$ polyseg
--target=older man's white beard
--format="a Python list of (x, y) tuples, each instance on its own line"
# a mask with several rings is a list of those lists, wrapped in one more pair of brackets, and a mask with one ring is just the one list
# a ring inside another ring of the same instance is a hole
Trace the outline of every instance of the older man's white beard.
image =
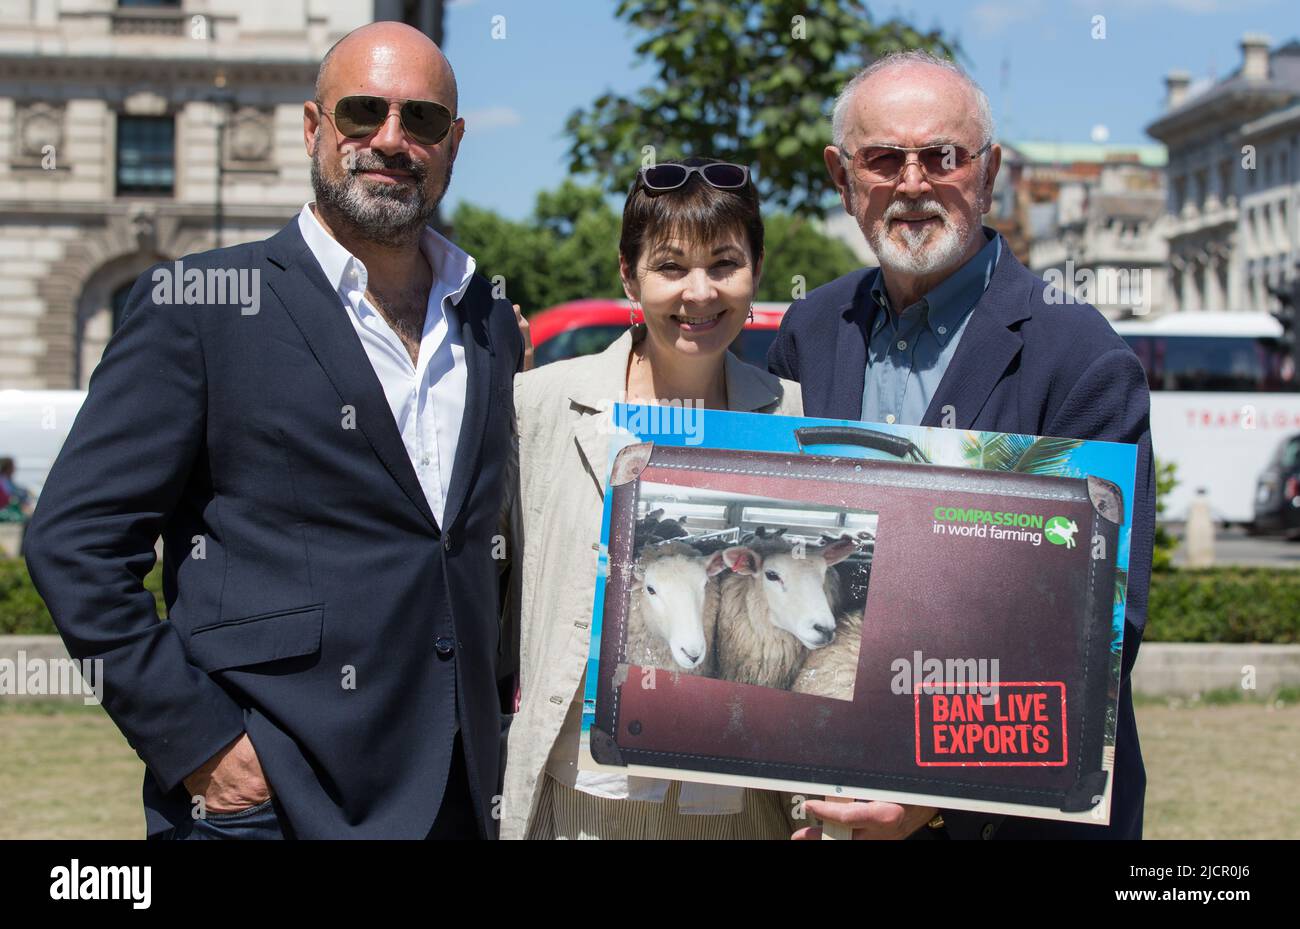
[[(880, 222), (866, 236), (882, 267), (897, 273), (922, 276), (941, 272), (956, 263), (964, 250), (968, 231), (964, 223), (954, 220), (938, 202), (931, 199), (914, 201), (895, 201), (890, 204)], [(898, 229), (906, 245), (897, 244), (888, 232), (891, 219), (905, 213), (934, 213), (942, 223), (942, 228), (913, 230), (905, 227)]]

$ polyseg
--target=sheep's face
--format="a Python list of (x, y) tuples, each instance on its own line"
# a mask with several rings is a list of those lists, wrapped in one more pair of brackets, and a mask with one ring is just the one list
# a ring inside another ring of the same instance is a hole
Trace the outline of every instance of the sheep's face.
[(650, 630), (668, 644), (675, 664), (692, 671), (705, 661), (707, 647), (704, 630), (704, 611), (705, 591), (709, 576), (704, 559), (684, 556), (671, 556), (636, 565), (634, 595), (640, 598), (642, 616)]
[(856, 547), (853, 542), (839, 541), (825, 546), (811, 547), (802, 550), (760, 554), (746, 545), (725, 549), (724, 556), (733, 573), (751, 575), (754, 583), (760, 584), (768, 606), (768, 620), (777, 627), (793, 635), (807, 648), (816, 649), (830, 644), (834, 637), (836, 624), (826, 588), (827, 572), (831, 565), (847, 557)]

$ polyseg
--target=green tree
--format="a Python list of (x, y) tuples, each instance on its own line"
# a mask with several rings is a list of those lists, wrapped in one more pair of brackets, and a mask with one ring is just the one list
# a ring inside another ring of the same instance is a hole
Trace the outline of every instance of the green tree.
[(525, 221), (508, 220), (493, 211), (461, 202), (453, 216), (453, 237), (459, 246), (475, 257), (478, 271), (494, 283), (503, 286), (506, 298), (519, 305), (526, 314), (573, 299), (624, 296), (618, 273), (617, 241), (621, 222), (598, 189), (566, 181), (556, 191), (539, 193), (533, 215)]
[(504, 284), (506, 298), (519, 305), (527, 312), (545, 305), (549, 297), (548, 261), (554, 246), (548, 236), (530, 222), (517, 222), (504, 218), (492, 211), (462, 202), (452, 216), (451, 236), (457, 244), (475, 258), (477, 271), (496, 284)]
[(575, 299), (595, 297), (624, 297), (620, 276), (617, 245), (621, 228), (621, 218), (609, 206), (598, 188), (580, 185), (567, 178), (557, 191), (539, 193), (535, 210), (536, 223), (553, 244), (549, 259), (547, 305)]
[[(453, 239), (476, 259), (478, 272), (505, 287), (505, 297), (520, 305), (526, 315), (566, 301), (588, 298), (622, 298), (624, 294), (619, 274), (618, 244), (622, 220), (599, 189), (566, 179), (556, 190), (539, 192), (531, 217), (522, 221), (509, 220), (490, 210), (461, 202), (453, 216)], [(847, 245), (822, 233), (811, 220), (778, 213), (765, 217), (765, 263), (755, 300), (790, 303), (798, 277), (806, 291), (857, 268), (861, 264)]]
[(1178, 544), (1178, 539), (1162, 522), (1167, 506), (1167, 498), (1179, 482), (1176, 473), (1176, 463), (1169, 461), (1155, 461), (1156, 502), (1156, 523), (1152, 562), (1153, 571), (1167, 571), (1173, 568), (1173, 556)]
[(822, 161), (822, 149), (831, 140), (830, 109), (841, 86), (867, 63), (891, 51), (918, 48), (953, 57), (959, 48), (936, 31), (921, 31), (898, 17), (875, 22), (862, 0), (824, 0), (814, 6), (805, 0), (763, 0), (739, 5), (731, 0), (621, 0), (615, 13), (642, 34), (635, 53), (656, 67), (656, 81), (629, 97), (609, 92), (572, 114), (567, 123), (571, 174), (594, 173), (611, 193), (626, 191), (641, 164), (694, 155), (709, 155), (755, 167), (755, 179), (765, 202), (802, 216), (822, 216), (832, 189)]
[(796, 288), (805, 292), (861, 267), (862, 263), (845, 243), (824, 234), (808, 219), (786, 214), (776, 213), (765, 217), (765, 261), (756, 300), (789, 303), (796, 297)]

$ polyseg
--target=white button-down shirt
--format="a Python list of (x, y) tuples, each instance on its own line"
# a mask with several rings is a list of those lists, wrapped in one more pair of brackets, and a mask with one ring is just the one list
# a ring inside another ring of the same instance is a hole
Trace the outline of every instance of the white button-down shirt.
[(468, 288), (476, 267), (474, 259), (431, 228), (425, 228), (420, 247), (431, 266), (433, 281), (428, 297), (417, 362), (413, 364), (399, 337), (365, 296), (369, 276), (364, 265), (325, 230), (308, 203), (299, 214), (299, 227), (305, 241), (339, 297), (380, 382), (428, 504), (438, 522), (442, 524), (465, 404), (467, 369), (455, 306)]

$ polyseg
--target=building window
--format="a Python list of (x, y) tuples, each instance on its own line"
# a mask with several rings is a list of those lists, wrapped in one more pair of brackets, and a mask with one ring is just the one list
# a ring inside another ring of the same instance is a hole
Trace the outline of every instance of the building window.
[(117, 194), (170, 194), (174, 192), (175, 158), (174, 121), (172, 117), (139, 117), (122, 115), (118, 119), (117, 146)]

